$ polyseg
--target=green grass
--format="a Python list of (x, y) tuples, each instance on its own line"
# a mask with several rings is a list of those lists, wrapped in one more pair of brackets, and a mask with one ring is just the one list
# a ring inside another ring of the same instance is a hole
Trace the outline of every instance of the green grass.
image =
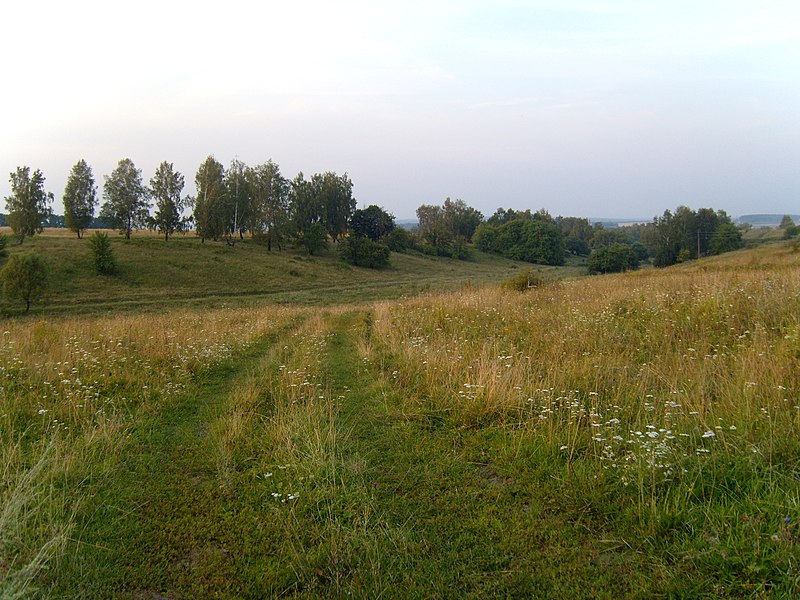
[[(95, 274), (89, 244), (61, 230), (48, 230), (45, 234), (30, 238), (21, 246), (10, 244), (10, 253), (34, 250), (46, 257), (50, 267), (48, 292), (45, 298), (32, 306), (32, 312), (40, 314), (56, 314), (118, 310), (161, 310), (166, 306), (227, 306), (267, 302), (289, 304), (331, 305), (407, 296), (499, 281), (530, 265), (476, 252), (472, 261), (459, 261), (413, 253), (392, 253), (390, 269), (381, 270), (353, 267), (338, 259), (334, 245), (319, 256), (310, 256), (292, 249), (271, 252), (248, 238), (231, 247), (221, 242), (201, 241), (192, 235), (176, 236), (168, 242), (153, 234), (140, 233), (127, 240), (115, 233), (109, 233), (119, 270), (115, 277)], [(562, 268), (533, 267), (546, 278), (582, 275), (584, 270), (576, 265)], [(16, 306), (4, 300), (6, 313), (19, 312)]]

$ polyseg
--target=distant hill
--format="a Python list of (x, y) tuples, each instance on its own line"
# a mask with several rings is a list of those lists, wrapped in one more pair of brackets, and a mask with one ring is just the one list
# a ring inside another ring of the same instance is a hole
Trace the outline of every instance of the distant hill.
[[(735, 219), (735, 222), (739, 224), (749, 224), (756, 227), (777, 227), (784, 216), (784, 214), (750, 214), (740, 216)], [(790, 216), (795, 223), (800, 222), (800, 215), (792, 214)]]

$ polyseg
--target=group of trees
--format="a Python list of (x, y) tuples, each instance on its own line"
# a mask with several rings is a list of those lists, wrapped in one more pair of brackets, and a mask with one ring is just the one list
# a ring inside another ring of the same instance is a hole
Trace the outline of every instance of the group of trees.
[(473, 240), (477, 248), (486, 252), (493, 252), (512, 259), (541, 264), (560, 265), (564, 263), (565, 255), (565, 248), (563, 232), (546, 211), (539, 211), (533, 214), (529, 211), (521, 212), (500, 209), (486, 222), (477, 227)]
[(663, 267), (708, 255), (715, 255), (741, 248), (743, 244), (742, 233), (724, 211), (705, 207), (695, 211), (685, 206), (679, 206), (674, 213), (668, 210), (660, 217), (656, 217), (653, 222), (642, 228), (641, 235), (642, 242), (651, 250), (654, 266)]
[[(269, 249), (275, 244), (280, 248), (286, 239), (296, 239), (312, 253), (320, 248), (328, 236), (335, 242), (346, 233), (356, 207), (349, 176), (328, 172), (306, 179), (302, 173), (289, 182), (282, 174), (277, 164), (271, 161), (251, 167), (235, 159), (227, 170), (212, 156), (208, 156), (200, 166), (195, 176), (197, 194), (193, 197), (183, 195), (185, 178), (170, 162), (162, 161), (147, 186), (140, 171), (129, 158), (122, 159), (110, 175), (105, 177), (100, 217), (107, 226), (117, 229), (129, 239), (134, 229), (149, 228), (163, 233), (167, 241), (173, 233), (193, 227), (202, 241), (225, 239), (231, 244), (246, 234), (263, 238)], [(26, 236), (38, 233), (51, 214), (52, 194), (44, 191), (44, 175), (38, 170), (31, 173), (29, 167), (20, 167), (11, 175), (12, 193), (6, 200), (7, 220), (21, 244)], [(97, 190), (92, 169), (81, 159), (71, 170), (64, 192), (64, 225), (81, 237), (84, 231), (92, 225), (98, 203)]]

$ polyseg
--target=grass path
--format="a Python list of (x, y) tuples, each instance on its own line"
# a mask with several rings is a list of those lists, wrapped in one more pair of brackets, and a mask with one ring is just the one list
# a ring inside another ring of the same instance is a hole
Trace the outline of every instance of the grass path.
[[(373, 553), (379, 564), (370, 563), (371, 574), (356, 573), (351, 580), (328, 592), (394, 597), (575, 596), (575, 581), (585, 582), (577, 597), (616, 597), (633, 593), (645, 576), (635, 557), (622, 543), (596, 538), (592, 519), (584, 507), (575, 508), (559, 499), (558, 482), (553, 481), (550, 468), (537, 468), (537, 461), (545, 460), (526, 451), (524, 434), (501, 429), (469, 430), (449, 427), (436, 415), (408, 415), (400, 412), (398, 399), (378, 382), (377, 370), (357, 354), (357, 339), (369, 335), (369, 315), (348, 313), (335, 324), (325, 375), (342, 389), (350, 390), (336, 420), (346, 442), (340, 450), (351, 488), (369, 490), (369, 507), (359, 507), (372, 516), (368, 523)], [(342, 581), (341, 574), (325, 574), (328, 582)]]
[[(402, 414), (397, 397), (381, 384), (377, 367), (364, 360), (358, 345), (369, 338), (370, 314), (361, 310), (322, 316), (324, 348), (317, 357), (319, 402), (279, 401), (279, 373), (291, 360), (300, 361), (298, 329), (277, 333), (250, 348), (245, 355), (212, 370), (183, 398), (139, 416), (125, 457), (110, 478), (98, 482), (93, 514), (85, 515), (79, 528), (77, 550), (62, 561), (53, 597), (121, 598), (400, 597), (630, 597), (645, 580), (647, 569), (622, 543), (600, 537), (590, 507), (572, 505), (550, 469), (536, 466), (547, 457), (537, 456), (521, 433), (509, 430), (452, 428), (434, 414)], [(288, 489), (298, 490), (300, 497), (285, 504)], [(240, 390), (259, 390), (245, 403)], [(238, 435), (230, 435), (231, 423), (240, 423)], [(270, 464), (287, 470), (265, 473)], [(586, 582), (576, 596), (575, 581)]]
[(181, 597), (205, 597), (210, 589), (237, 589), (232, 584), (250, 554), (261, 551), (273, 541), (261, 538), (253, 526), (252, 507), (240, 501), (220, 480), (220, 458), (210, 428), (241, 381), (262, 362), (271, 359), (279, 336), (272, 334), (232, 361), (228, 361), (202, 376), (189, 393), (165, 406), (143, 407), (143, 413), (137, 416), (124, 457), (111, 474), (98, 483), (97, 494), (91, 503), (94, 509), (79, 526), (77, 551), (66, 558), (59, 567), (59, 584), (53, 592), (54, 596), (107, 598), (112, 596), (138, 598)]

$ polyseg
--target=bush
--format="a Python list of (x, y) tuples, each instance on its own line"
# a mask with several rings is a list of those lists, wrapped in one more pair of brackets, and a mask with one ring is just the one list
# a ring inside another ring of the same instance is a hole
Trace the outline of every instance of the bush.
[(466, 239), (461, 236), (457, 236), (450, 245), (450, 256), (455, 259), (462, 260), (469, 260), (472, 258), (473, 254)]
[(502, 282), (501, 287), (505, 289), (517, 291), (526, 291), (544, 285), (545, 281), (534, 273), (532, 270), (527, 270), (517, 274), (513, 277)]
[(315, 223), (302, 233), (300, 243), (308, 252), (311, 255), (324, 249), (327, 248), (328, 243), (327, 238), (327, 231), (322, 223)]
[(95, 269), (98, 274), (107, 275), (113, 275), (116, 271), (116, 263), (111, 244), (107, 234), (99, 232), (95, 232), (88, 240), (93, 256)]
[(0, 259), (6, 258), (8, 252), (6, 248), (8, 240), (7, 236), (0, 234)]
[(372, 268), (384, 268), (389, 266), (389, 258), (390, 252), (389, 247), (365, 237), (349, 236), (341, 241), (339, 251), (342, 258), (347, 262), (356, 266)]
[(794, 238), (800, 235), (800, 226), (794, 225), (788, 225), (784, 230), (783, 239), (789, 239)]
[(21, 300), (25, 305), (25, 312), (29, 311), (31, 303), (41, 297), (45, 291), (47, 279), (47, 264), (39, 254), (27, 253), (12, 255), (0, 273), (3, 283), (4, 294), (9, 298)]
[(412, 233), (401, 227), (396, 227), (382, 239), (392, 252), (404, 252), (409, 249), (414, 249), (417, 244)]
[(621, 272), (638, 268), (639, 264), (639, 259), (633, 249), (628, 244), (614, 243), (614, 244), (593, 250), (589, 257), (587, 265), (590, 274)]

